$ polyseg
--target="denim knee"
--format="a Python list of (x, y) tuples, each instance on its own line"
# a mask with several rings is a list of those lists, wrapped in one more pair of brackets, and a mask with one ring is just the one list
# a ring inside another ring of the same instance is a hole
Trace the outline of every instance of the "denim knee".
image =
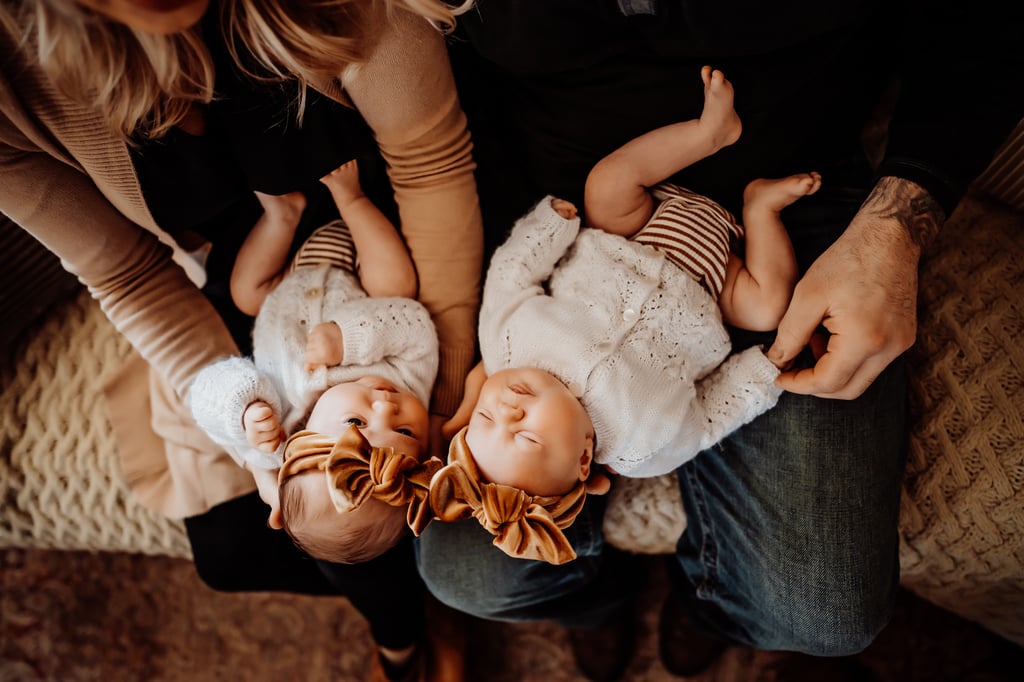
[(619, 578), (630, 569), (615, 553), (607, 551), (601, 531), (604, 501), (600, 498), (588, 498), (583, 510), (565, 533), (577, 555), (577, 559), (561, 565), (510, 557), (493, 545), (493, 537), (473, 519), (450, 523), (432, 522), (415, 542), (417, 567), (428, 590), (441, 602), (457, 610), (482, 618), (509, 622), (548, 619), (567, 624), (590, 624), (598, 622), (623, 598), (624, 590), (619, 585), (628, 581)]
[(869, 645), (890, 620), (899, 578), (897, 527), (902, 474), (906, 447), (905, 375), (901, 363), (893, 363), (860, 400), (836, 402), (785, 393), (776, 407), (679, 468), (680, 487), (689, 523), (678, 544), (676, 558), (682, 594), (691, 594), (694, 619), (725, 638), (759, 648), (797, 651), (820, 656), (840, 656), (858, 652)]
[(416, 541), (417, 566), (428, 590), (441, 602), (455, 609), (481, 618), (513, 622), (547, 617), (548, 605), (588, 585), (596, 575), (600, 557), (582, 555), (573, 561), (557, 566), (541, 562), (510, 557), (492, 544), (493, 538), (473, 519), (459, 522), (431, 524)]

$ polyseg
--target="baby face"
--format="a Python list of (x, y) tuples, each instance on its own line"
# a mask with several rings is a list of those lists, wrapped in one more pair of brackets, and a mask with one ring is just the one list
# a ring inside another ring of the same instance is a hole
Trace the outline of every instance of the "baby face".
[(369, 442), (377, 447), (393, 447), (396, 451), (409, 455), (420, 456), (425, 453), (429, 435), (429, 417), (425, 406), (416, 396), (379, 377), (367, 376), (355, 381), (338, 384), (327, 390), (317, 402), (306, 424), (306, 428), (333, 437), (340, 437), (350, 425), (355, 425)]
[(578, 482), (588, 477), (593, 453), (593, 426), (582, 405), (560, 381), (545, 371), (529, 368), (505, 369), (490, 376), (483, 385), (466, 433), (466, 442), (482, 475), (492, 482), (517, 487), (533, 495), (548, 496), (565, 494)]

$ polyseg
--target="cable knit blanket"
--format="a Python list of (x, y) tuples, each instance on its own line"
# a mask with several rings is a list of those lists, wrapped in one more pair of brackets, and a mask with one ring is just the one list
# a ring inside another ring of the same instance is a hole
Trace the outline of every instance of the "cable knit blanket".
[[(1013, 642), (1024, 643), (1024, 417), (1024, 214), (971, 199), (964, 202), (922, 266), (918, 343), (912, 351), (914, 429), (902, 501), (900, 553), (903, 585), (926, 599), (978, 623)], [(3, 371), (0, 405), (0, 546), (131, 552), (189, 557), (189, 548), (181, 524), (164, 519), (135, 503), (121, 473), (102, 389), (109, 372), (120, 365), (131, 351), (85, 292), (53, 308), (39, 327), (14, 350), (15, 363)], [(633, 552), (670, 552), (685, 521), (672, 476), (631, 482), (613, 493), (605, 529), (610, 542)]]

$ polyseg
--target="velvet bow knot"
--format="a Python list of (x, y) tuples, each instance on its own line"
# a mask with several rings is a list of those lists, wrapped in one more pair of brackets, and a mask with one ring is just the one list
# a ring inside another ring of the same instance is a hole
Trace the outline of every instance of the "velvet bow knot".
[(579, 482), (569, 493), (559, 496), (532, 496), (520, 489), (483, 480), (471, 452), (465, 443), (465, 427), (456, 435), (451, 444), (448, 464), (435, 474), (430, 485), (430, 505), (439, 520), (448, 522), (474, 518), (490, 533), (495, 536), (494, 544), (511, 557), (539, 560), (554, 564), (563, 564), (576, 558), (576, 553), (561, 530), (572, 524), (585, 503), (586, 491), (584, 482)]
[(336, 509), (341, 512), (358, 509), (367, 499), (374, 498), (392, 506), (408, 506), (407, 523), (418, 534), (431, 518), (428, 500), (428, 493), (431, 477), (443, 464), (435, 457), (423, 462), (413, 456), (398, 452), (393, 448), (372, 446), (354, 425), (349, 427), (341, 437), (336, 439), (314, 431), (302, 430), (292, 435), (285, 444), (284, 461), (278, 475), (279, 484), (296, 474), (313, 469), (324, 470), (329, 494)]

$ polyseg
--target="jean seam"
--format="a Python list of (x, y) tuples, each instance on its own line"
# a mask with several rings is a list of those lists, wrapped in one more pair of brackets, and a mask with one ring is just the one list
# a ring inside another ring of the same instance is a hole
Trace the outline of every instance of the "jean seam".
[(683, 467), (682, 473), (686, 476), (694, 502), (698, 519), (701, 529), (701, 542), (698, 552), (698, 558), (703, 569), (701, 584), (694, 585), (697, 596), (703, 599), (712, 599), (716, 597), (718, 581), (717, 549), (713, 534), (713, 527), (702, 488), (697, 480), (696, 465)]

